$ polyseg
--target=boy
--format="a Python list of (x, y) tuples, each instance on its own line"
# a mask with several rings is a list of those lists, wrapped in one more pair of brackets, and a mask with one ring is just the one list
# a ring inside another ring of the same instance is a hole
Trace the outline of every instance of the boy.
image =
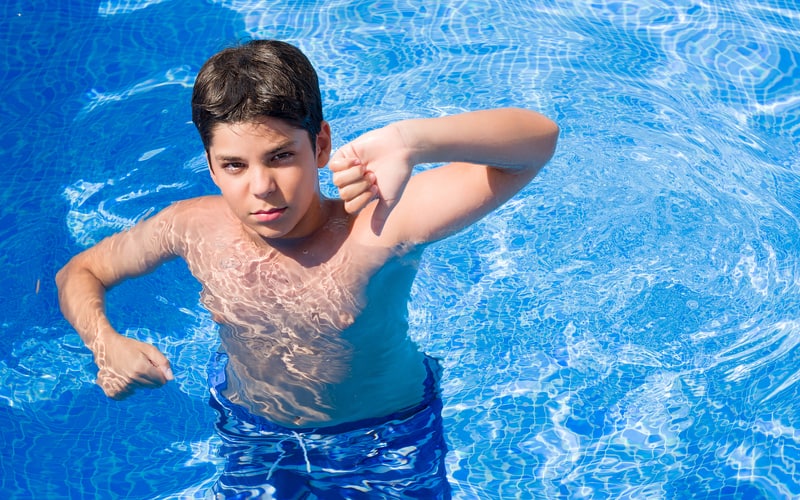
[[(553, 154), (559, 128), (540, 114), (518, 109), (498, 109), (430, 119), (405, 120), (362, 135), (331, 156), (331, 130), (323, 119), (317, 75), (303, 53), (287, 43), (261, 40), (224, 50), (207, 61), (197, 76), (192, 99), (193, 119), (205, 148), (211, 176), (222, 195), (180, 201), (122, 233), (110, 237), (73, 258), (57, 275), (61, 310), (92, 351), (98, 368), (97, 383), (110, 398), (123, 399), (138, 389), (160, 387), (173, 378), (169, 361), (153, 346), (117, 334), (104, 314), (104, 291), (123, 280), (148, 273), (170, 258), (181, 257), (203, 286), (201, 299), (219, 325), (222, 351), (211, 367), (211, 405), (216, 407), (228, 465), (215, 488), (220, 497), (228, 494), (277, 495), (283, 497), (371, 494), (430, 497), (447, 496), (437, 388), (438, 364), (419, 351), (407, 335), (406, 303), (423, 245), (451, 235), (495, 209), (526, 185)], [(317, 170), (329, 164), (341, 199), (326, 199), (320, 195)], [(461, 162), (447, 164), (410, 177), (415, 164)], [(331, 457), (332, 442), (343, 448), (341, 456)]]

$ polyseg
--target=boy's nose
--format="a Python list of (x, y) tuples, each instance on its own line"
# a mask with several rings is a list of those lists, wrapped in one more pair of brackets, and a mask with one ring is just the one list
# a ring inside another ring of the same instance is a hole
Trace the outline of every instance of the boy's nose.
[(253, 195), (257, 197), (262, 198), (269, 196), (275, 189), (275, 184), (274, 179), (268, 168), (261, 167), (257, 168), (251, 169), (250, 184), (250, 190)]

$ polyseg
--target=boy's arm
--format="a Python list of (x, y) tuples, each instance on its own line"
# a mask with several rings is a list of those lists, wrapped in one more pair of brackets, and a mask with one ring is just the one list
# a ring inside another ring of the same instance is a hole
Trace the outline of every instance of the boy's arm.
[(118, 400), (131, 395), (137, 388), (151, 388), (160, 387), (173, 378), (169, 362), (156, 347), (121, 335), (113, 328), (105, 314), (105, 294), (107, 290), (125, 279), (148, 273), (167, 260), (175, 256), (170, 230), (170, 217), (175, 208), (170, 207), (154, 217), (138, 224), (131, 229), (108, 238), (72, 258), (56, 275), (61, 309), (66, 319), (72, 324), (94, 356), (98, 369), (97, 382), (108, 396)]
[[(365, 134), (339, 150), (330, 163), (333, 177), (348, 211), (356, 212), (366, 207), (365, 214), (370, 216), (373, 232), (389, 242), (422, 243), (439, 239), (454, 233), (482, 217), (509, 199), (531, 180), (553, 155), (559, 130), (556, 124), (539, 113), (515, 108), (507, 108), (466, 113), (438, 118), (405, 120)], [(416, 164), (454, 162), (421, 173), (411, 178), (411, 170)], [(369, 205), (375, 197), (377, 202)]]

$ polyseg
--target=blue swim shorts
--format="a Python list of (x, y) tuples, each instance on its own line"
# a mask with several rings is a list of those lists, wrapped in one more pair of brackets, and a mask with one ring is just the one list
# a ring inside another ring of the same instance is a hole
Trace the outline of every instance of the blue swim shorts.
[(430, 499), (450, 499), (451, 491), (447, 479), (444, 459), (447, 451), (441, 418), (442, 403), (438, 387), (441, 369), (437, 360), (429, 357), (425, 359), (428, 375), (425, 385), (425, 399), (419, 406), (383, 417), (316, 429), (292, 429), (273, 423), (228, 400), (222, 394), (227, 385), (225, 376), (226, 354), (218, 353), (209, 368), (210, 406), (217, 411), (217, 431), (222, 440), (221, 453), (225, 460), (225, 468), (212, 489), (211, 498), (333, 499), (413, 498)]

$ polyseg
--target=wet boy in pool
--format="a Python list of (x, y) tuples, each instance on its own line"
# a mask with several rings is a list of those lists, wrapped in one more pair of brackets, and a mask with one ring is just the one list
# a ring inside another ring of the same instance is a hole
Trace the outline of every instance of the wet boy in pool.
[[(438, 118), (404, 120), (367, 133), (331, 154), (331, 129), (323, 119), (317, 76), (308, 59), (295, 47), (278, 41), (255, 41), (217, 53), (200, 69), (192, 97), (192, 115), (207, 154), (210, 175), (222, 194), (177, 202), (155, 215), (77, 255), (58, 274), (59, 299), (64, 314), (94, 354), (98, 383), (109, 397), (121, 400), (141, 388), (157, 388), (174, 378), (168, 359), (154, 346), (118, 334), (104, 314), (104, 292), (121, 281), (148, 273), (170, 258), (181, 257), (202, 285), (202, 301), (219, 325), (222, 350), (211, 371), (211, 403), (216, 409), (229, 463), (216, 491), (221, 495), (258, 485), (257, 491), (286, 488), (326, 491), (333, 484), (410, 496), (430, 497), (443, 478), (444, 441), (423, 429), (440, 425), (437, 364), (420, 352), (407, 335), (406, 304), (420, 252), (426, 244), (455, 233), (498, 207), (526, 185), (553, 154), (559, 128), (541, 114), (521, 109), (486, 110)], [(320, 194), (317, 170), (328, 165), (342, 199), (327, 199)], [(330, 436), (347, 436), (341, 457), (330, 457)], [(415, 164), (452, 162), (411, 176)], [(248, 437), (268, 443), (255, 453), (246, 443)], [(324, 477), (337, 474), (343, 477), (329, 482)]]

